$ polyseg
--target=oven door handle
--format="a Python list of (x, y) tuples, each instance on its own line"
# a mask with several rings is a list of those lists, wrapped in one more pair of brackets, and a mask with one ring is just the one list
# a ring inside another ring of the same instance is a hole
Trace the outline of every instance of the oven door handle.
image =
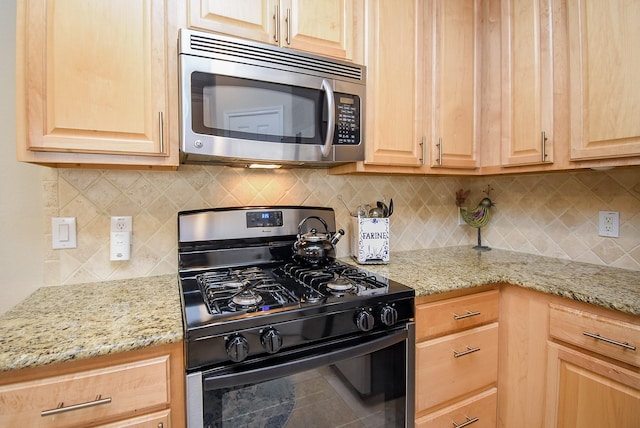
[(320, 352), (316, 354), (275, 365), (270, 365), (256, 369), (238, 373), (219, 373), (209, 376), (203, 375), (204, 390), (213, 390), (232, 387), (246, 384), (263, 382), (336, 363), (340, 361), (376, 352), (408, 339), (408, 331), (404, 329), (393, 334), (361, 344), (327, 352)]
[(325, 143), (322, 147), (321, 150), (323, 157), (327, 157), (331, 154), (335, 130), (335, 99), (333, 89), (331, 84), (328, 79), (323, 79), (322, 84), (322, 88), (326, 94), (327, 100), (328, 115), (327, 128)]

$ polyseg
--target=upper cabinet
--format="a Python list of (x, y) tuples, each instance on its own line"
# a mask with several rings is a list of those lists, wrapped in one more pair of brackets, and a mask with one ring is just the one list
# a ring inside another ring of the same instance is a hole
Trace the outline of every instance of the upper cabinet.
[(480, 113), (479, 109), (480, 87), (479, 57), (480, 53), (480, 0), (435, 0), (427, 2), (427, 11), (426, 16), (427, 42), (431, 44), (430, 54), (426, 59), (426, 73), (427, 77), (426, 102), (427, 140), (431, 148), (431, 167), (441, 167), (473, 169), (477, 167), (477, 153)]
[(227, 34), (252, 40), (353, 61), (361, 62), (362, 40), (359, 35), (363, 32), (361, 20), (364, 0), (219, 0), (215, 1), (203, 0), (189, 0), (188, 23), (191, 28)]
[(174, 1), (128, 0), (79, 0), (49, 1), (23, 0), (18, 2), (17, 41), (17, 98), (18, 160), (53, 165), (114, 165), (174, 167), (178, 164), (177, 139), (171, 139), (169, 123), (174, 117), (169, 108), (168, 79), (177, 78), (168, 72), (167, 59), (170, 51), (165, 33), (170, 26), (168, 8)]
[(422, 89), (424, 76), (421, 64), (421, 48), (423, 41), (421, 36), (422, 18), (422, 0), (410, 0), (391, 2), (381, 0), (367, 1), (367, 47), (366, 51), (367, 81), (366, 164), (418, 167), (424, 163), (424, 152), (421, 145), (423, 134)]
[(551, 0), (501, 0), (502, 36), (502, 90), (501, 165), (508, 166), (530, 164), (541, 164), (553, 162), (553, 106), (553, 70), (552, 13)]
[(640, 156), (640, 80), (637, 75), (640, 67), (640, 2), (620, 0), (601, 1), (567, 0), (570, 90), (571, 160), (581, 160)]

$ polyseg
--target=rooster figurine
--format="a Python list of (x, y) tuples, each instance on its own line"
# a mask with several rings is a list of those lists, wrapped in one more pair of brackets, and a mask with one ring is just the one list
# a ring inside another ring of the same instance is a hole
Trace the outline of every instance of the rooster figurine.
[(481, 228), (487, 225), (491, 217), (491, 208), (495, 205), (489, 198), (489, 194), (492, 189), (491, 186), (487, 186), (487, 190), (483, 191), (487, 196), (480, 201), (480, 202), (476, 207), (469, 211), (461, 206), (469, 195), (471, 191), (465, 191), (462, 189), (456, 192), (456, 206), (460, 208), (460, 213), (464, 221), (470, 226), (478, 229), (478, 245), (472, 248), (481, 251), (490, 250), (490, 248), (482, 245), (481, 238)]

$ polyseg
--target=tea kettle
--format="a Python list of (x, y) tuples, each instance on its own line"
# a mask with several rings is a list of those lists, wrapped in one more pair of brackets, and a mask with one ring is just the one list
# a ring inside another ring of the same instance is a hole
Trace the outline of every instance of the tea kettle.
[[(309, 216), (302, 220), (298, 227), (297, 241), (293, 245), (293, 255), (294, 259), (303, 264), (313, 266), (322, 266), (330, 262), (336, 255), (334, 246), (344, 234), (344, 230), (340, 229), (332, 236), (328, 229), (326, 221), (320, 217), (314, 216)], [(316, 228), (312, 228), (306, 233), (302, 234), (302, 227), (309, 219), (317, 219), (324, 227), (324, 233), (319, 232)]]

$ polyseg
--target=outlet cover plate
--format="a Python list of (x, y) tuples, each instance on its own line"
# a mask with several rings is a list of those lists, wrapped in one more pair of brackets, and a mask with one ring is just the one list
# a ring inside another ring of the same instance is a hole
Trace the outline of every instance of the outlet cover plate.
[(613, 211), (599, 211), (599, 236), (608, 237), (619, 237), (619, 212)]

